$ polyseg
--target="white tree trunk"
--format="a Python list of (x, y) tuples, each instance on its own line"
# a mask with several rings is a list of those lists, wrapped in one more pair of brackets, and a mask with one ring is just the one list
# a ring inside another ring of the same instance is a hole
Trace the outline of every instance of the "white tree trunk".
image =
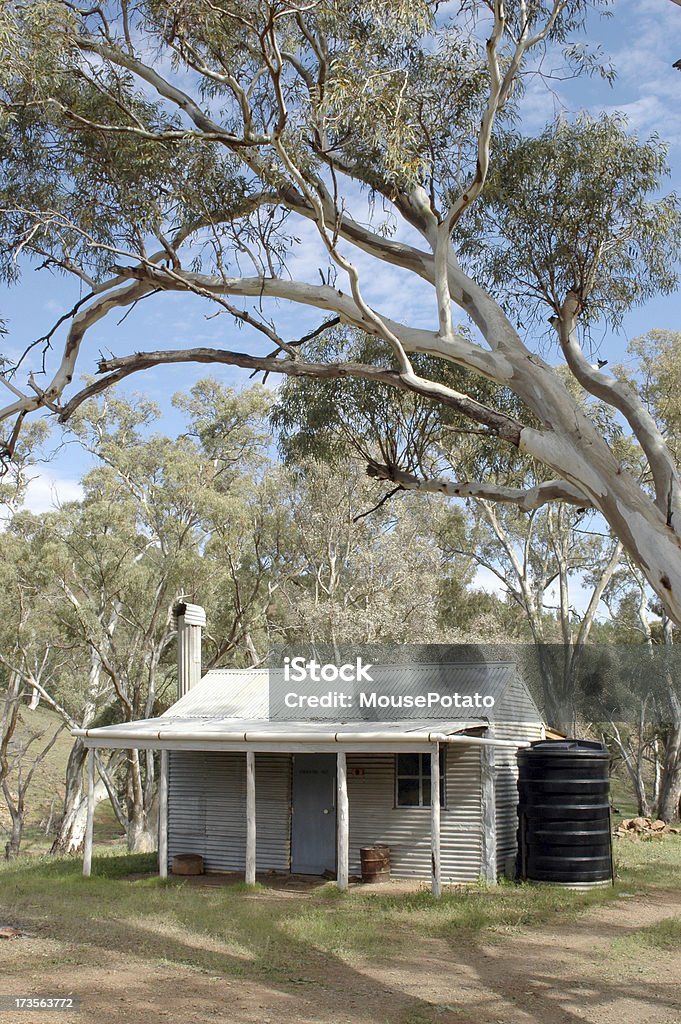
[(674, 680), (670, 679), (668, 686), (669, 704), (671, 720), (668, 725), (664, 737), (664, 758), (659, 787), (659, 794), (657, 811), (658, 817), (667, 822), (676, 820), (680, 817), (681, 794), (681, 703), (677, 695)]
[[(77, 853), (82, 851), (87, 820), (87, 800), (85, 794), (71, 810), (68, 817), (60, 831), (64, 833), (64, 839), (57, 851), (66, 854)], [(99, 779), (95, 782), (94, 793), (94, 804), (95, 808), (109, 797), (103, 780)], [(57, 852), (53, 844), (52, 852)]]
[(127, 844), (128, 851), (132, 853), (145, 853), (154, 851), (157, 846), (157, 824), (152, 820), (156, 806), (155, 802), (148, 806), (145, 801), (145, 792), (142, 780), (140, 761), (140, 750), (133, 749), (128, 752), (128, 805)]

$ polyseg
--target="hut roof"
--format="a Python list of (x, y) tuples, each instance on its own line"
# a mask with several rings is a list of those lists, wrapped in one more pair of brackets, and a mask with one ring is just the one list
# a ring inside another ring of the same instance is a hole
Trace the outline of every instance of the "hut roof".
[[(218, 669), (209, 671), (198, 683), (160, 717), (73, 732), (91, 745), (111, 746), (180, 747), (199, 749), (243, 749), (252, 745), (262, 749), (294, 749), (311, 742), (331, 747), (338, 744), (357, 745), (417, 744), (423, 749), (434, 742), (467, 742), (505, 744), (505, 740), (482, 738), (479, 733), (498, 722), (541, 722), (541, 716), (514, 663), (499, 662), (475, 664), (371, 666), (372, 681), (365, 690), (389, 696), (389, 702), (360, 709), (356, 700), (351, 711), (342, 711), (338, 706), (318, 707), (308, 716), (283, 713), (281, 680), (267, 669)], [(444, 709), (439, 701), (426, 708), (403, 703), (405, 698), (431, 694), (458, 695), (459, 702)], [(476, 695), (493, 699), (493, 706), (471, 705)]]

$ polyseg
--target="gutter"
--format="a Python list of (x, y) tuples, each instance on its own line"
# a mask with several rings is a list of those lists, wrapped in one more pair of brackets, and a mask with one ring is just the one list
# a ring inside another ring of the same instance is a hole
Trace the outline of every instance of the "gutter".
[[(72, 729), (71, 735), (90, 741), (90, 746), (105, 745), (107, 740), (130, 741), (130, 746), (134, 747), (135, 741), (182, 742), (266, 743), (279, 744), (306, 743), (363, 743), (435, 743), (501, 747), (516, 749), (530, 746), (530, 741), (516, 741), (460, 734), (428, 733), (415, 734), (396, 731), (340, 733), (336, 731), (309, 733), (233, 732), (214, 732), (202, 731), (198, 734), (189, 735), (185, 732), (174, 732), (170, 729), (150, 732), (142, 736), (132, 736), (127, 731), (111, 729), (104, 735), (96, 729)], [(97, 740), (103, 741), (98, 745)]]

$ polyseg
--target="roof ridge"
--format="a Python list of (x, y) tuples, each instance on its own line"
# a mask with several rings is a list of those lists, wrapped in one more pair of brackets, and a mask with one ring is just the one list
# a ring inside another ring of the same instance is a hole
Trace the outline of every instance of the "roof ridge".
[[(395, 664), (372, 662), (372, 668), (432, 668), (455, 667), (480, 667), (484, 666), (517, 668), (517, 662), (505, 660), (500, 661), (471, 661), (431, 662), (399, 663)], [(202, 678), (210, 674), (219, 673), (262, 673), (271, 671), (282, 666), (273, 666), (269, 667), (260, 666), (248, 668), (231, 668), (221, 667), (208, 669)]]

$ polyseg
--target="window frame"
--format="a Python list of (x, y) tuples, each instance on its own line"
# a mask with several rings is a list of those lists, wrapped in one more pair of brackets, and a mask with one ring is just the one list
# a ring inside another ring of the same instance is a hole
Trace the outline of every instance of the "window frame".
[[(408, 751), (394, 754), (394, 808), (404, 810), (427, 810), (431, 809), (430, 794), (430, 772), (424, 773), (424, 758), (430, 759), (431, 753), (419, 753), (415, 755)], [(399, 803), (399, 785), (400, 779), (417, 779), (419, 783), (419, 804)], [(446, 747), (442, 745), (439, 752), (440, 768), (440, 807), (446, 809), (446, 796), (447, 792), (446, 779), (447, 760), (446, 755)], [(399, 758), (406, 755), (419, 757), (419, 771), (418, 775), (399, 771)], [(424, 789), (424, 781), (427, 786), (428, 802), (423, 801)]]

